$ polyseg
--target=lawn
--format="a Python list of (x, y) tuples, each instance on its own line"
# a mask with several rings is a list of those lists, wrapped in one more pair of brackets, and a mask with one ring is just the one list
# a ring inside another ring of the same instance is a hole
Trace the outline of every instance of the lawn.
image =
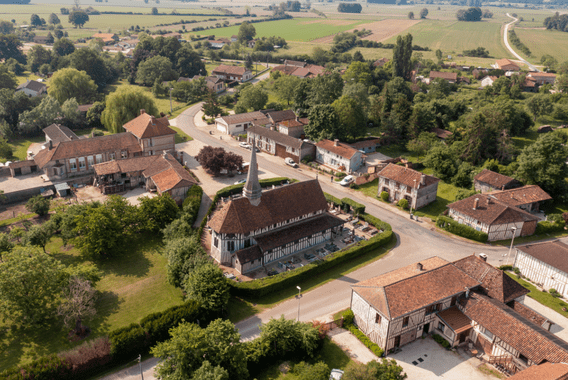
[[(391, 242), (385, 246), (373, 251), (367, 253), (354, 259), (339, 265), (306, 281), (297, 284), (305, 292), (307, 292), (343, 276), (380, 259), (396, 245), (396, 238), (393, 238)], [(259, 299), (238, 299), (232, 298), (229, 303), (229, 319), (234, 323), (249, 317), (266, 309), (270, 308), (283, 301), (295, 297), (298, 292), (295, 286)]]
[(528, 296), (534, 299), (543, 305), (548, 307), (554, 310), (565, 317), (568, 317), (568, 313), (562, 310), (563, 307), (568, 307), (568, 304), (563, 300), (559, 298), (553, 297), (549, 292), (543, 292), (539, 290), (531, 283), (523, 279), (519, 278), (514, 273), (506, 272), (509, 276), (520, 284), (524, 287), (530, 290)]
[[(154, 236), (144, 235), (134, 241), (122, 255), (108, 260), (96, 263), (103, 275), (102, 279), (96, 286), (101, 295), (97, 303), (97, 317), (86, 324), (92, 329), (89, 339), (103, 335), (114, 329), (139, 321), (148, 314), (164, 310), (182, 302), (181, 291), (166, 282), (166, 259), (161, 253), (161, 240)], [(11, 366), (32, 360), (40, 356), (72, 348), (82, 342), (72, 343), (67, 340), (66, 332), (58, 322), (46, 326), (30, 328), (22, 328), (13, 322), (0, 323), (0, 350), (4, 353), (0, 358), (0, 371)], [(49, 253), (67, 265), (79, 264), (87, 261), (71, 246), (63, 248), (61, 238), (53, 238), (46, 248)]]
[(520, 40), (531, 50), (532, 56), (529, 61), (533, 63), (538, 63), (544, 54), (548, 54), (553, 56), (560, 62), (565, 61), (568, 54), (568, 33), (554, 30), (532, 29), (527, 29), (516, 27), (515, 31)]

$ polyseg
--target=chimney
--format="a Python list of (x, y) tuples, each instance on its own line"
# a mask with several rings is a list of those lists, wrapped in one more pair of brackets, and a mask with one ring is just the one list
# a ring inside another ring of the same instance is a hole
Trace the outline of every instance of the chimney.
[(53, 148), (53, 144), (52, 140), (49, 140), (48, 150), (51, 150)]
[(422, 173), (420, 183), (421, 185), (425, 185), (425, 180), (426, 176), (423, 174)]
[(502, 186), (502, 191), (506, 190), (505, 189), (505, 185)]
[(421, 264), (420, 262), (416, 264), (416, 270), (417, 272), (421, 272), (423, 269), (423, 264)]
[(473, 210), (476, 210), (478, 208), (479, 204), (479, 198), (475, 198), (473, 208)]
[(141, 109), (140, 111), (140, 115), (145, 114), (146, 113), (145, 109)]
[(299, 116), (296, 116), (296, 121), (299, 122), (300, 121), (299, 118), (300, 120)]
[(165, 159), (167, 155), (167, 151), (165, 149), (162, 154)]
[(334, 141), (334, 146), (336, 146), (337, 147), (339, 143), (339, 141), (340, 140), (336, 139)]

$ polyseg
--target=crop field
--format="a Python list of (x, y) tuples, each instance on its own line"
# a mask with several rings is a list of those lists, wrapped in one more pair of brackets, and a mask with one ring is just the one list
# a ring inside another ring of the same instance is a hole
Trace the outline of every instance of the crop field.
[[(399, 34), (410, 27), (421, 21), (419, 20), (403, 20), (388, 19), (370, 23), (359, 24), (356, 29), (366, 29), (371, 31), (373, 33), (363, 38), (366, 40), (377, 41), (384, 41), (391, 37)], [(314, 43), (333, 43), (333, 35), (310, 41)], [(352, 29), (347, 32), (351, 32), (355, 29)]]
[[(357, 21), (351, 20), (339, 20), (323, 19), (304, 18), (298, 19), (280, 20), (253, 24), (257, 33), (256, 37), (263, 37), (278, 36), (282, 37), (288, 41), (310, 41), (355, 28), (359, 25), (368, 21), (364, 20)], [(213, 34), (217, 37), (228, 37), (238, 34), (238, 25), (229, 27), (191, 33), (196, 35)]]
[(535, 29), (525, 29), (516, 27), (515, 31), (520, 40), (532, 51), (532, 57), (528, 60), (532, 63), (538, 63), (542, 55), (547, 54), (551, 55), (557, 59), (560, 62), (566, 61), (568, 56), (568, 33), (553, 30)]

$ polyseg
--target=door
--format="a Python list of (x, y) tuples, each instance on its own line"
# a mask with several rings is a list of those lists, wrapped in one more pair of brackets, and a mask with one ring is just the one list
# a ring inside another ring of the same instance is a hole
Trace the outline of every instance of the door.
[(459, 334), (459, 344), (463, 343), (466, 339), (469, 333), (469, 331), (465, 331), (467, 332), (463, 332)]
[(424, 325), (423, 331), (423, 335), (425, 335), (429, 333), (429, 331), (430, 323), (428, 323)]
[(398, 336), (396, 336), (394, 340), (394, 347), (397, 348), (400, 346), (400, 342), (401, 338), (400, 335)]

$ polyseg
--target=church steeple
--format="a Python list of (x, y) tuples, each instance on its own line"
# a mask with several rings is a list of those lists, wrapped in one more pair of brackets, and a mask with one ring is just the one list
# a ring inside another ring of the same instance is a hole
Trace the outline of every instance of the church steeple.
[(246, 183), (243, 189), (243, 196), (249, 199), (249, 202), (254, 206), (258, 206), (261, 200), (261, 196), (262, 190), (259, 181), (258, 176), (258, 172), (256, 156), (256, 142), (254, 138), (253, 140), (251, 150), (251, 157), (250, 161), (248, 174)]

